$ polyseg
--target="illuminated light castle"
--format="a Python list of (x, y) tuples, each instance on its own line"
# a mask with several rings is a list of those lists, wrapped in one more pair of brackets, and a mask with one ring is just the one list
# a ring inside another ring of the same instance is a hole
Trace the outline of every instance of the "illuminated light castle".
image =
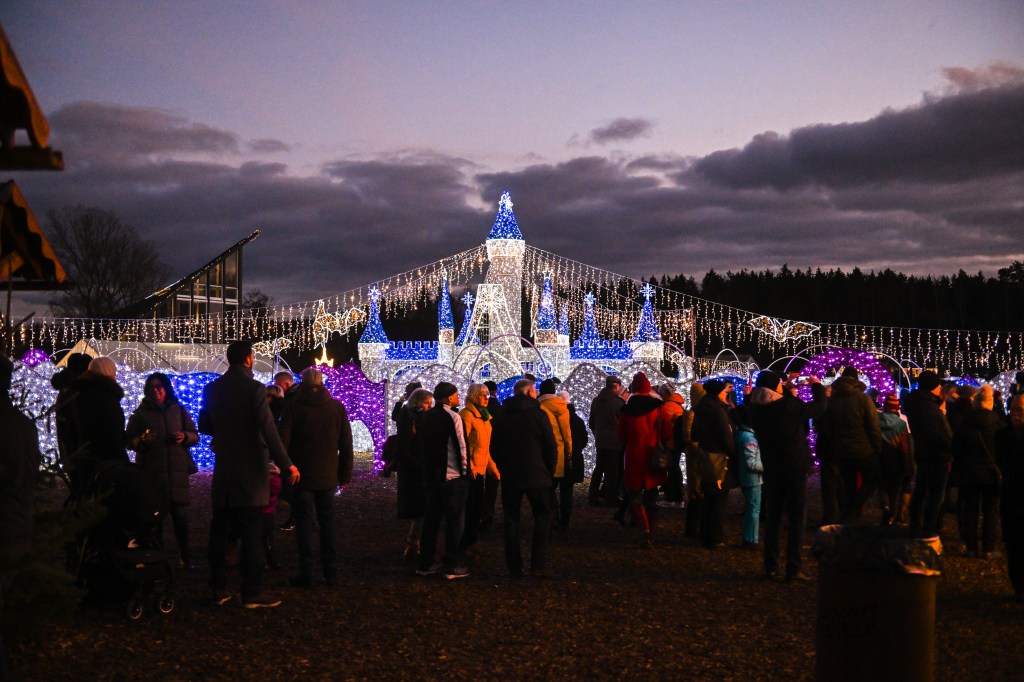
[(468, 293), (462, 298), (467, 310), (461, 328), (456, 338), (447, 276), (443, 276), (438, 306), (439, 329), (437, 341), (391, 342), (381, 326), (379, 305), (380, 292), (375, 288), (370, 291), (370, 308), (366, 327), (359, 341), (359, 354), (363, 371), (372, 381), (393, 380), (434, 364), (447, 367), (475, 381), (492, 379), (498, 382), (532, 371), (538, 376), (566, 376), (583, 363), (593, 365), (608, 373), (619, 373), (629, 366), (644, 362), (655, 368), (659, 367), (665, 350), (652, 305), (653, 287), (646, 285), (641, 290), (645, 300), (634, 335), (630, 341), (604, 340), (598, 333), (594, 313), (595, 297), (589, 291), (584, 298), (586, 308), (582, 335), (573, 343), (570, 338), (568, 301), (563, 303), (560, 318), (556, 311), (551, 273), (545, 271), (539, 304), (534, 315), (533, 346), (522, 343), (523, 288), (536, 285), (524, 281), (524, 260), (526, 244), (515, 218), (509, 193), (505, 192), (501, 197), (496, 218), (485, 243), (488, 263), (484, 281), (477, 285), (476, 294)]

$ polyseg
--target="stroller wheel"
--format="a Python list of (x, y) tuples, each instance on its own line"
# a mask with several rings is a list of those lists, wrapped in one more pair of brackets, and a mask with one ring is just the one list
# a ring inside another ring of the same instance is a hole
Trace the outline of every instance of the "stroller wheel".
[(131, 620), (139, 620), (143, 615), (144, 610), (141, 602), (137, 599), (133, 599), (127, 604), (126, 613), (127, 617)]
[(175, 600), (170, 597), (163, 597), (158, 603), (158, 608), (161, 613), (165, 614), (169, 614), (174, 610), (175, 604)]

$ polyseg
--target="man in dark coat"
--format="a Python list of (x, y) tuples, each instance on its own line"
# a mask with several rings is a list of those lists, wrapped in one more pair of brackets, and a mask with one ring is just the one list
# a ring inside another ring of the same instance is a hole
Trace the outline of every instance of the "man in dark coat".
[(619, 442), (617, 433), (619, 414), (626, 401), (621, 396), (623, 388), (621, 379), (617, 376), (607, 376), (604, 387), (592, 401), (588, 418), (588, 426), (593, 434), (596, 451), (595, 469), (592, 473), (588, 494), (588, 503), (595, 506), (603, 500), (606, 505), (618, 507), (619, 489), (623, 464), (623, 444)]
[[(735, 457), (736, 451), (730, 405), (727, 401), (728, 389), (726, 382), (718, 379), (710, 379), (703, 384), (706, 396), (696, 405), (691, 437), (707, 453), (724, 453), (727, 457), (727, 471), (735, 471)], [(700, 537), (702, 545), (709, 550), (724, 546), (724, 523), (727, 506), (730, 476), (727, 472), (724, 480), (702, 481), (703, 500), (700, 521)]]
[[(0, 565), (9, 568), (17, 565), (25, 554), (31, 550), (33, 515), (33, 503), (36, 479), (41, 459), (38, 442), (38, 434), (34, 424), (11, 401), (9, 394), (14, 365), (6, 357), (0, 356)], [(15, 576), (14, 570), (0, 571), (0, 611)], [(7, 668), (3, 648), (0, 641), (0, 679), (6, 679)]]
[(541, 409), (534, 383), (525, 377), (514, 385), (514, 395), (504, 402), (501, 414), (492, 421), (491, 454), (502, 476), (501, 489), (505, 523), (505, 548), (506, 564), (512, 578), (523, 575), (523, 561), (519, 533), (522, 497), (526, 497), (531, 507), (534, 523), (531, 559), (531, 572), (538, 577), (546, 575), (549, 532), (550, 497), (548, 492), (552, 484), (557, 455), (555, 440), (549, 419)]
[(913, 493), (911, 498), (909, 516), (911, 530), (922, 533), (925, 537), (938, 536), (940, 514), (945, 495), (946, 486), (952, 458), (952, 431), (944, 413), (944, 403), (941, 397), (941, 380), (935, 372), (927, 370), (918, 375), (918, 388), (912, 391), (905, 402), (905, 409), (914, 443), (914, 457), (917, 467)]
[(293, 487), (293, 508), (295, 516), (300, 572), (291, 582), (293, 586), (312, 588), (315, 559), (313, 545), (313, 523), (314, 513), (319, 526), (320, 559), (325, 585), (332, 586), (336, 580), (337, 564), (333, 502), (337, 488), (347, 486), (351, 479), (353, 460), (352, 432), (347, 413), (342, 403), (332, 397), (323, 385), (323, 374), (313, 366), (302, 371), (302, 381), (294, 398), (285, 408), (280, 424), (281, 439), (293, 462), (304, 474), (300, 482)]
[[(880, 480), (880, 457), (882, 441), (878, 413), (875, 403), (866, 393), (867, 386), (859, 380), (856, 368), (848, 366), (832, 385), (826, 414), (816, 422), (825, 434), (833, 457), (838, 462), (842, 481), (840, 500), (840, 517), (843, 524), (856, 524), (861, 522), (862, 508), (876, 491)], [(861, 481), (858, 489), (858, 474)]]
[[(469, 489), (469, 473), (464, 426), (456, 409), (460, 402), (457, 386), (447, 382), (439, 382), (433, 391), (435, 406), (424, 413), (421, 428), (416, 438), (415, 447), (422, 471), (426, 509), (420, 545), (419, 566), (416, 573), (421, 576), (433, 575), (443, 568), (445, 579), (452, 580), (468, 577), (469, 573), (465, 567), (456, 564), (464, 527), (466, 505)], [(445, 526), (445, 547), (441, 567), (434, 564), (438, 536), (442, 520)]]
[(771, 580), (779, 579), (779, 543), (784, 513), (788, 519), (786, 558), (786, 579), (792, 581), (807, 581), (807, 577), (802, 571), (801, 551), (806, 517), (806, 480), (814, 465), (807, 438), (809, 420), (825, 414), (827, 407), (824, 389), (816, 378), (812, 377), (813, 402), (805, 403), (788, 391), (784, 391), (780, 376), (769, 370), (763, 370), (758, 376), (754, 389), (750, 395), (751, 415), (761, 452), (764, 471), (765, 516), (764, 567), (766, 577)]
[(1008, 576), (1014, 591), (1014, 599), (1019, 602), (1024, 601), (1024, 394), (1015, 394), (1011, 401), (1010, 408), (1010, 429), (1005, 430), (999, 444), (999, 463), (1003, 477), (1003, 484), (1000, 507), (1003, 535), (1006, 547), (1008, 571)]
[(299, 470), (292, 463), (282, 443), (266, 398), (266, 387), (254, 379), (252, 371), (254, 357), (251, 342), (239, 340), (231, 343), (227, 349), (228, 370), (204, 389), (203, 408), (199, 416), (199, 432), (212, 436), (211, 449), (216, 456), (211, 490), (212, 512), (209, 549), (210, 579), (214, 602), (220, 606), (230, 601), (225, 570), (225, 554), (229, 529), (241, 537), (240, 571), (242, 604), (247, 608), (273, 607), (280, 605), (280, 600), (260, 595), (265, 551), (262, 541), (262, 514), (269, 501), (269, 461), (271, 457), (283, 472), (288, 471), (293, 485), (299, 481)]
[(65, 367), (51, 378), (51, 386), (59, 392), (54, 408), (56, 433), (60, 455), (66, 462), (78, 449), (79, 445), (77, 427), (75, 423), (72, 406), (75, 394), (74, 383), (87, 369), (91, 359), (89, 355), (82, 353), (70, 353), (65, 360)]

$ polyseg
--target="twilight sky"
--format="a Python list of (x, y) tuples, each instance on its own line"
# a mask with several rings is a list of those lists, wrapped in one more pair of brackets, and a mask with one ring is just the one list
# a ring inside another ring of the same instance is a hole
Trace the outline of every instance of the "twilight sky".
[(331, 295), (481, 244), (489, 230), (502, 189), (509, 189), (527, 243), (601, 268), (632, 276), (789, 267), (894, 268), (911, 274), (994, 271), (1024, 257), (1024, 2), (1006, 1), (696, 2), (167, 2), (7, 0), (0, 20), (52, 127), (51, 144), (65, 154), (65, 172), (13, 174), (41, 222), (49, 209), (79, 203), (111, 210), (159, 246), (176, 279), (259, 227), (264, 234), (246, 249), (247, 288), (259, 287), (279, 304)]

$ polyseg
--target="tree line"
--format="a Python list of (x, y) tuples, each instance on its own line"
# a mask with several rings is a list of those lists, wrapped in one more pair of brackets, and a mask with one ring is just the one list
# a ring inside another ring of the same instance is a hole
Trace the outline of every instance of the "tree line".
[(711, 268), (698, 283), (694, 277), (683, 274), (649, 279), (651, 284), (718, 303), (783, 319), (830, 323), (846, 323), (872, 326), (1013, 331), (1024, 329), (1024, 263), (1015, 261), (998, 271), (996, 277), (987, 277), (981, 272), (971, 275), (962, 270), (952, 276), (919, 276), (902, 274), (889, 269), (866, 273), (856, 267), (847, 273), (839, 269), (793, 270), (785, 265), (779, 270), (726, 272), (723, 276)]

